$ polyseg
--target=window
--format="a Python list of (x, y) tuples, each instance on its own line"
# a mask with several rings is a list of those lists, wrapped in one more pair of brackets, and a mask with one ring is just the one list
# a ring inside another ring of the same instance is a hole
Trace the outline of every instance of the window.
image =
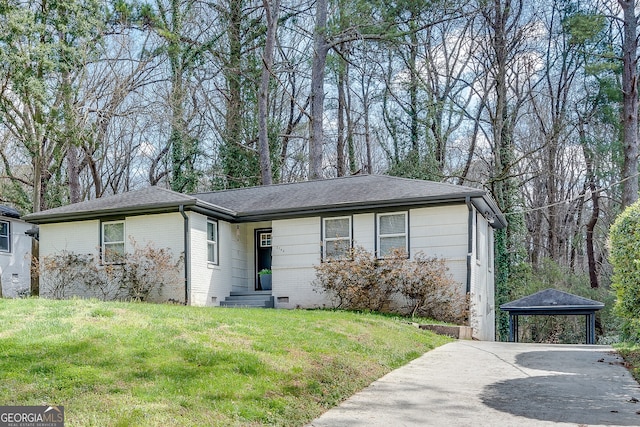
[(405, 211), (401, 213), (378, 214), (377, 219), (378, 251), (379, 257), (383, 258), (389, 255), (395, 249), (403, 249), (408, 252), (408, 241), (407, 237), (408, 231), (408, 215)]
[(217, 221), (209, 220), (207, 222), (207, 261), (212, 264), (218, 264), (218, 225)]
[(351, 239), (351, 217), (339, 217), (337, 218), (325, 218), (323, 221), (323, 256), (325, 260), (336, 259), (344, 259), (350, 257)]
[(0, 252), (11, 252), (10, 241), (10, 222), (6, 221), (0, 221)]
[(272, 247), (272, 233), (268, 232), (264, 232), (266, 233), (260, 233), (260, 247), (266, 248), (271, 247)]
[(109, 264), (121, 262), (123, 261), (125, 253), (125, 225), (124, 221), (114, 221), (110, 222), (102, 222), (102, 257), (103, 263)]

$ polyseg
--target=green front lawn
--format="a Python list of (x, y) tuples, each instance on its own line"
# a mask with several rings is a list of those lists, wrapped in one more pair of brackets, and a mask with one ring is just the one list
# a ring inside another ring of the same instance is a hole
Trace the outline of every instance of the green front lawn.
[(419, 329), (401, 320), (373, 314), (327, 311), (232, 309), (125, 303), (105, 303), (92, 300), (53, 301), (40, 299), (12, 300), (0, 300), (0, 405), (64, 405), (67, 426), (157, 426), (302, 425), (391, 370), (450, 340)]

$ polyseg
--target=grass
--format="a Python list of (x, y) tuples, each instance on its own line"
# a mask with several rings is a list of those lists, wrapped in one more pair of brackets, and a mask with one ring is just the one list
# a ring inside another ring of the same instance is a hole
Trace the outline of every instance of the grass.
[(625, 365), (631, 373), (637, 382), (640, 382), (640, 345), (633, 343), (624, 342), (613, 345), (614, 347), (623, 358), (625, 361)]
[(142, 426), (195, 425), (219, 426), (302, 425), (391, 370), (450, 340), (413, 327), (401, 320), (378, 315), (331, 311), (299, 311), (213, 308), (127, 303), (106, 303), (93, 300), (56, 301), (40, 299), (0, 299), (0, 405), (64, 405), (66, 426)]

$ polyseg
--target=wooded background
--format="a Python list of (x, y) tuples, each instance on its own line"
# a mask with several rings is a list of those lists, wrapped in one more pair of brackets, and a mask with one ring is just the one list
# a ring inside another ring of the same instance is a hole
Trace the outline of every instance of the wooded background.
[[(611, 271), (606, 261), (608, 228), (618, 213), (638, 198), (638, 148), (637, 13), (634, 0), (470, 0), (466, 1), (380, 0), (157, 0), (153, 1), (37, 0), (0, 0), (0, 201), (27, 213), (151, 185), (189, 192), (341, 176), (359, 173), (382, 173), (487, 188), (507, 217), (510, 226), (496, 234), (497, 305), (519, 295), (531, 280), (552, 282), (556, 269), (594, 288), (607, 288)], [(498, 325), (501, 334), (506, 326), (503, 317)]]

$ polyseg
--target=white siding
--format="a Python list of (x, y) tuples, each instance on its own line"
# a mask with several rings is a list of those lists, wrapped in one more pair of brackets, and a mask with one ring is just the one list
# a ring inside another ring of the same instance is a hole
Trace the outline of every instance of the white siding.
[(30, 288), (31, 248), (32, 238), (24, 233), (28, 230), (31, 229), (32, 225), (20, 220), (6, 217), (0, 217), (0, 220), (10, 222), (10, 252), (0, 252), (0, 282), (2, 286), (2, 292), (4, 297), (15, 297), (24, 292), (28, 292)]
[(375, 230), (376, 226), (375, 221), (375, 213), (367, 213), (365, 214), (359, 214), (353, 215), (353, 232), (354, 246), (363, 248), (367, 251), (372, 253), (375, 252)]
[(475, 216), (474, 227), (474, 239), (472, 263), (471, 298), (471, 325), (473, 328), (475, 337), (481, 340), (491, 341), (495, 339), (495, 309), (494, 278), (493, 265), (490, 264), (490, 259), (489, 254), (492, 252), (493, 236), (492, 230), (487, 221), (480, 213), (474, 212)]
[(280, 308), (317, 307), (330, 304), (328, 299), (323, 295), (314, 291), (312, 284), (315, 278), (315, 270), (312, 266), (320, 264), (321, 240), (321, 217), (316, 217), (298, 219), (278, 220), (272, 223), (273, 233), (272, 237), (273, 241), (272, 266), (273, 274), (273, 292), (276, 302), (276, 306)]
[[(140, 248), (150, 245), (156, 249), (168, 248), (176, 260), (184, 253), (183, 234), (183, 217), (178, 213), (136, 216), (125, 218), (125, 241), (126, 249), (129, 253), (133, 251), (134, 243)], [(65, 251), (81, 255), (90, 254), (98, 259), (100, 251), (100, 220), (95, 220), (81, 221), (40, 225), (40, 258), (54, 255)], [(151, 301), (165, 301), (169, 300), (184, 301), (184, 272), (181, 268), (176, 274), (176, 280), (174, 284), (163, 287), (159, 293), (155, 293), (150, 296)], [(41, 294), (46, 295), (51, 294), (46, 281), (40, 280)]]
[(410, 213), (409, 225), (410, 243), (409, 247), (411, 256), (421, 251), (428, 256), (432, 256), (447, 259), (448, 271), (459, 284), (459, 289), (463, 295), (466, 291), (468, 241), (468, 209), (466, 205), (452, 205), (435, 207), (412, 209)]

